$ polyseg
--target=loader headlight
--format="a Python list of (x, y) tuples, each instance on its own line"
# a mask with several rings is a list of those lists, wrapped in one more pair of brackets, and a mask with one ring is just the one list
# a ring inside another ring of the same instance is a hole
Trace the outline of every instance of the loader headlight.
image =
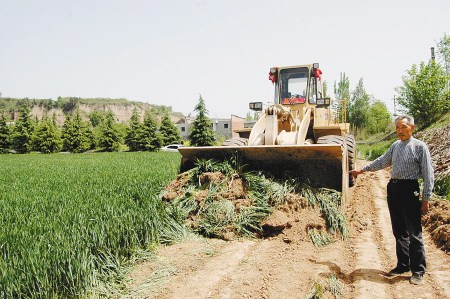
[(249, 103), (249, 109), (255, 111), (262, 111), (263, 107), (263, 103), (261, 102), (253, 102)]
[(317, 98), (316, 105), (319, 106), (329, 106), (331, 102), (330, 98), (319, 98), (318, 100)]

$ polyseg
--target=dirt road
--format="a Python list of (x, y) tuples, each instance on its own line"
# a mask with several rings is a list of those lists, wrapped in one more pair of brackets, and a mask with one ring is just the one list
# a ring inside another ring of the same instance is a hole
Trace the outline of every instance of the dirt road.
[[(316, 249), (305, 234), (305, 226), (319, 212), (309, 209), (302, 210), (297, 221), (280, 235), (264, 240), (227, 241), (196, 239), (160, 249), (156, 260), (140, 264), (132, 274), (131, 291), (125, 298), (156, 298), (160, 299), (177, 298), (306, 298), (312, 291), (314, 286), (327, 286), (333, 274), (342, 285), (342, 298), (450, 298), (450, 255), (436, 248), (427, 232), (424, 233), (428, 268), (423, 285), (415, 286), (409, 283), (410, 274), (387, 278), (384, 274), (395, 265), (395, 246), (390, 225), (389, 213), (387, 208), (385, 187), (389, 179), (389, 175), (385, 170), (360, 176), (356, 185), (351, 189), (349, 199), (346, 205), (346, 214), (350, 227), (350, 236), (346, 241), (338, 240), (327, 246)], [(333, 298), (328, 291), (323, 298)]]

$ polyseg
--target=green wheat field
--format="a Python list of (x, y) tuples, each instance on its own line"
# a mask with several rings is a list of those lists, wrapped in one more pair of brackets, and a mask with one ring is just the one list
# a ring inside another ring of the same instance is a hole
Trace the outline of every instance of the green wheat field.
[(176, 177), (180, 161), (180, 155), (176, 153), (125, 153), (60, 154), (0, 155), (0, 298), (65, 298), (102, 296), (102, 288), (113, 283), (124, 264), (135, 257), (137, 253), (148, 250), (153, 244), (170, 242), (179, 236), (183, 227), (167, 215), (159, 198), (162, 187)]

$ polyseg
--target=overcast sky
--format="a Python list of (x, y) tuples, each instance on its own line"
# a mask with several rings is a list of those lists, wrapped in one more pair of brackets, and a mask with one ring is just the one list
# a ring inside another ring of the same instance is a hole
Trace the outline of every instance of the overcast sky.
[(200, 95), (204, 98), (211, 117), (246, 116), (249, 101), (273, 101), (273, 85), (268, 79), (269, 67), (319, 63), (331, 94), (333, 85), (343, 71), (350, 77), (351, 89), (363, 78), (366, 90), (377, 99), (384, 100), (392, 113), (395, 88), (402, 84), (402, 77), (412, 65), (430, 59), (430, 48), (446, 34), (450, 34), (450, 0), (442, 0), (314, 1), (295, 0), (291, 1), (240, 0), (208, 1), (199, 0), (185, 1), (135, 1), (91, 0), (87, 1), (43, 0), (0, 0), (0, 91), (3, 97), (52, 98), (56, 100), (58, 96), (121, 98), (170, 106), (173, 110), (187, 114), (192, 111)]

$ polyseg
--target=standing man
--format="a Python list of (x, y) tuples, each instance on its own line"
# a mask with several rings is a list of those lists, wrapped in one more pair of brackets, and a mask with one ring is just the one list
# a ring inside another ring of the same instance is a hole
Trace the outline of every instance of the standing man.
[[(369, 171), (376, 171), (392, 165), (391, 178), (387, 186), (387, 200), (390, 214), (393, 233), (396, 240), (396, 246), (397, 266), (387, 274), (391, 276), (412, 271), (410, 282), (417, 285), (421, 283), (426, 270), (425, 254), (422, 235), (421, 214), (426, 214), (429, 209), (429, 202), (434, 184), (434, 172), (432, 166), (430, 154), (427, 145), (421, 141), (411, 136), (415, 127), (413, 116), (403, 115), (397, 117), (395, 121), (398, 140), (391, 145), (387, 152), (360, 170), (353, 170), (349, 172), (356, 178), (359, 174)], [(423, 178), (423, 192), (421, 197), (418, 179)]]

